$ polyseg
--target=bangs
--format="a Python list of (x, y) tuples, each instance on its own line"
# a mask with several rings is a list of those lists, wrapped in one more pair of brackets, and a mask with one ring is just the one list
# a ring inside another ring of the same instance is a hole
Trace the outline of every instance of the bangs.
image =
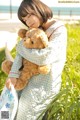
[(22, 19), (22, 17), (26, 17), (28, 14), (32, 14), (36, 15), (34, 10), (32, 6), (27, 5), (27, 6), (22, 7), (18, 9), (18, 16), (21, 21)]
[(35, 16), (35, 12), (32, 6), (28, 6), (25, 8), (26, 14), (26, 15), (29, 14), (34, 14)]
[(24, 17), (28, 14), (26, 10), (27, 9), (23, 9), (20, 13), (21, 18), (22, 17)]

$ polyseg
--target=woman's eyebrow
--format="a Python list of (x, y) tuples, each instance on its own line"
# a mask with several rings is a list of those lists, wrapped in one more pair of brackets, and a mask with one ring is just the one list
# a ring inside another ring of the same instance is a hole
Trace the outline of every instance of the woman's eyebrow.
[(26, 21), (27, 19), (28, 18), (32, 15), (30, 14), (26, 15), (28, 16), (22, 17), (23, 21)]

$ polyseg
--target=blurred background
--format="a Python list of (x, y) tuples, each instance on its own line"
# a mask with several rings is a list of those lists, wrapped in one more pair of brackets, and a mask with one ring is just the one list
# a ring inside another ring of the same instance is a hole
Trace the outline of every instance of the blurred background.
[[(64, 22), (67, 29), (67, 37), (68, 35), (67, 44), (67, 57), (65, 65), (62, 76), (62, 84), (60, 93), (56, 96), (47, 108), (43, 113), (47, 111), (45, 120), (80, 120), (80, 0), (41, 0), (45, 3), (49, 6), (50, 6), (53, 11), (53, 16), (58, 19), (62, 20)], [(17, 11), (20, 4), (22, 0), (0, 0), (0, 93), (1, 93), (4, 87), (7, 76), (6, 73), (5, 75), (1, 69), (1, 66), (2, 62), (6, 59), (5, 52), (5, 45), (7, 42), (7, 46), (11, 53), (14, 58), (16, 54), (16, 44), (20, 39), (17, 34), (17, 31), (22, 27), (23, 29), (23, 26), (17, 17)]]
[[(80, 0), (53, 0), (55, 1), (51, 0), (42, 0), (43, 2), (49, 6), (50, 6), (53, 11), (54, 17), (65, 20), (65, 19), (68, 20), (79, 20), (80, 18)], [(7, 1), (3, 0), (0, 0), (0, 19), (11, 19), (16, 17), (17, 19), (17, 11), (20, 4), (22, 0), (5, 0)]]

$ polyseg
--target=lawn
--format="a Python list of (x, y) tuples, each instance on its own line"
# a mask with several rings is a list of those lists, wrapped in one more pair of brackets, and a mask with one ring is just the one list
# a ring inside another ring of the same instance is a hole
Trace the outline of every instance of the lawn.
[[(66, 61), (62, 76), (62, 84), (61, 91), (57, 96), (57, 97), (53, 99), (52, 103), (48, 106), (48, 113), (47, 113), (48, 115), (46, 120), (80, 120), (80, 25), (78, 24), (74, 24), (72, 25), (66, 24), (67, 29), (68, 33), (68, 37), (67, 52), (67, 61)], [(5, 82), (7, 75), (4, 74), (1, 70), (1, 69), (0, 70), (0, 92), (1, 92)], [(1, 68), (1, 62), (5, 59), (4, 55), (5, 57), (4, 49), (1, 49), (0, 52), (0, 68)], [(15, 50), (11, 50), (13, 51), (11, 52), (14, 57), (15, 54)]]

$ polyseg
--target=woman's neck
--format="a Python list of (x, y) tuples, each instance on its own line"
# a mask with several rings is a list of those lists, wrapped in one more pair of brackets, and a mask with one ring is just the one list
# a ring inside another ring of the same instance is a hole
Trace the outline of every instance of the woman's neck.
[(54, 19), (50, 19), (45, 23), (43, 23), (42, 28), (45, 30), (47, 30), (50, 26), (56, 22), (56, 20)]

